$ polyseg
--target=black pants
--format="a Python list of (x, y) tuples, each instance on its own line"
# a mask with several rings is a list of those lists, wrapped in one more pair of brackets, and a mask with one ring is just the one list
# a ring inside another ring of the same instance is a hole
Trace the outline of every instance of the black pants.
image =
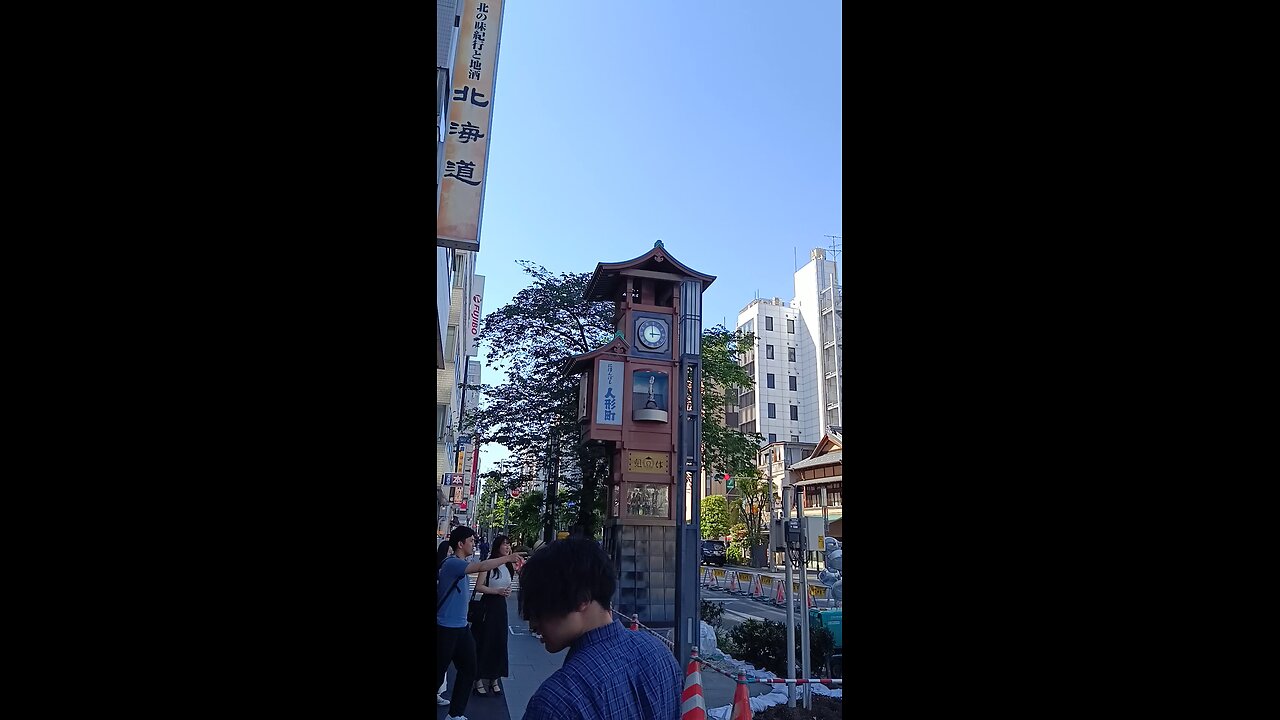
[(448, 665), (452, 662), (458, 670), (450, 701), (448, 714), (453, 717), (459, 717), (464, 715), (475, 682), (476, 664), (476, 647), (470, 628), (466, 627), (458, 628), (438, 627), (438, 643), (437, 663), (435, 683), (432, 687), (438, 689), (445, 679)]

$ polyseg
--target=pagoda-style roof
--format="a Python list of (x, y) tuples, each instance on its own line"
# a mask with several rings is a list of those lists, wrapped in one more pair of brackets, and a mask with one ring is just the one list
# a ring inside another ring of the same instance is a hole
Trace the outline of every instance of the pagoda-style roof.
[(592, 351), (566, 359), (561, 365), (560, 371), (563, 376), (578, 374), (584, 372), (590, 368), (595, 359), (603, 355), (613, 356), (617, 354), (619, 360), (624, 359), (629, 349), (629, 345), (620, 335), (616, 335), (610, 342)]
[(674, 279), (700, 280), (704, 292), (716, 278), (693, 270), (681, 263), (667, 251), (659, 239), (652, 250), (632, 260), (614, 263), (598, 263), (586, 287), (583, 297), (588, 300), (612, 300), (618, 297), (620, 284), (624, 276), (623, 271), (640, 271), (644, 273), (661, 273)]

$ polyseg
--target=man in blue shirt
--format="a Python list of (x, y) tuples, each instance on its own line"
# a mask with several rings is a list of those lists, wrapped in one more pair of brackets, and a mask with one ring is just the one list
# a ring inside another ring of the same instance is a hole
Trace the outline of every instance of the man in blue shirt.
[(528, 703), (523, 720), (679, 720), (683, 676), (673, 654), (661, 641), (646, 632), (632, 632), (613, 618), (609, 605), (617, 582), (612, 564), (600, 545), (588, 539), (570, 538), (548, 544), (529, 559), (521, 575), (520, 611), (551, 654), (570, 648), (562, 667), (542, 684)]
[(465, 575), (488, 571), (511, 561), (518, 569), (524, 560), (516, 554), (473, 563), (466, 560), (474, 554), (476, 541), (474, 530), (462, 525), (452, 531), (447, 542), (441, 544), (438, 550), (437, 612), (438, 638), (436, 676), (436, 688), (444, 682), (450, 661), (457, 667), (457, 675), (450, 701), (449, 720), (466, 720), (464, 714), (475, 678), (476, 666), (476, 651), (473, 636), (467, 625), (467, 610), (472, 588)]

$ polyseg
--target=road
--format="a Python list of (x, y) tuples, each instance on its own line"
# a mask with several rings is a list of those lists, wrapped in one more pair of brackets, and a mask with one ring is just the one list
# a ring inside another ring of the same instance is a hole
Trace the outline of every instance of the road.
[[(701, 596), (705, 600), (724, 604), (724, 612), (721, 624), (725, 630), (749, 620), (772, 620), (776, 623), (787, 623), (787, 610), (785, 606), (776, 605), (772, 602), (759, 602), (750, 598), (712, 588), (702, 587)], [(767, 570), (757, 570), (734, 565), (723, 565), (728, 574), (737, 571), (769, 575), (775, 578), (783, 578), (784, 573), (773, 573)], [(832, 606), (827, 600), (814, 601), (814, 606), (821, 610)], [(817, 573), (810, 573), (809, 584), (817, 584)], [(796, 582), (799, 582), (799, 574), (796, 574)], [(796, 624), (800, 621), (797, 617)]]

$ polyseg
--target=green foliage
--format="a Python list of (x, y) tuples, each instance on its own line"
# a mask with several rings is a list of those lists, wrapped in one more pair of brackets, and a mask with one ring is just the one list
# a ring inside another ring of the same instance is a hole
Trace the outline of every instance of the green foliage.
[(789, 707), (784, 703), (772, 706), (759, 713), (753, 714), (754, 720), (841, 720), (843, 716), (843, 707), (841, 699), (822, 696), (814, 694), (811, 699), (812, 709), (808, 710), (798, 703), (796, 707)]
[(713, 628), (717, 641), (717, 647), (723, 653), (732, 657), (737, 657), (738, 649), (733, 643), (729, 632), (730, 631), (718, 626)]
[(737, 389), (750, 390), (754, 384), (752, 377), (738, 363), (739, 347), (752, 347), (755, 336), (739, 331), (730, 332), (722, 324), (704, 331), (702, 352), (703, 394), (703, 464), (709, 473), (727, 473), (736, 478), (756, 468), (756, 458), (763, 436), (758, 433), (745, 434), (736, 428), (727, 428), (722, 424), (726, 394)]
[(702, 498), (700, 507), (701, 533), (701, 538), (719, 538), (727, 534), (729, 528), (728, 505), (725, 496), (713, 495)]
[[(531, 284), (517, 293), (512, 301), (485, 316), (477, 341), (487, 348), (487, 366), (507, 373), (506, 381), (495, 387), (486, 385), (479, 410), (472, 413), (463, 426), (479, 436), (479, 444), (493, 443), (505, 446), (512, 455), (524, 459), (534, 467), (550, 469), (558, 479), (557, 489), (574, 493), (576, 516), (564, 526), (580, 523), (592, 535), (603, 517), (603, 494), (599, 491), (607, 474), (607, 462), (578, 445), (577, 403), (579, 377), (561, 375), (560, 368), (566, 359), (600, 347), (613, 335), (611, 303), (589, 302), (582, 298), (590, 273), (553, 273), (533, 262), (517, 261), (530, 277)], [(554, 525), (563, 523), (558, 509)]]
[(732, 553), (740, 564), (747, 558), (749, 558), (749, 553), (747, 549), (747, 528), (745, 524), (739, 523), (734, 525), (730, 529), (731, 539), (728, 544), (728, 553)]
[[(748, 620), (729, 631), (729, 639), (737, 650), (733, 657), (774, 673), (779, 677), (785, 678), (798, 677), (786, 672), (786, 629), (785, 624), (767, 620), (763, 621)], [(826, 628), (814, 624), (810, 626), (810, 665), (813, 672), (820, 675), (834, 649), (834, 638)], [(797, 665), (801, 661), (800, 626), (795, 627), (795, 654)]]
[(712, 626), (717, 628), (721, 626), (723, 612), (726, 605), (722, 602), (713, 602), (709, 600), (703, 599), (700, 602), (700, 620)]
[(772, 483), (761, 476), (758, 468), (753, 467), (740, 477), (737, 486), (737, 502), (738, 516), (745, 526), (745, 545), (748, 547), (763, 544), (764, 524), (771, 503)]

